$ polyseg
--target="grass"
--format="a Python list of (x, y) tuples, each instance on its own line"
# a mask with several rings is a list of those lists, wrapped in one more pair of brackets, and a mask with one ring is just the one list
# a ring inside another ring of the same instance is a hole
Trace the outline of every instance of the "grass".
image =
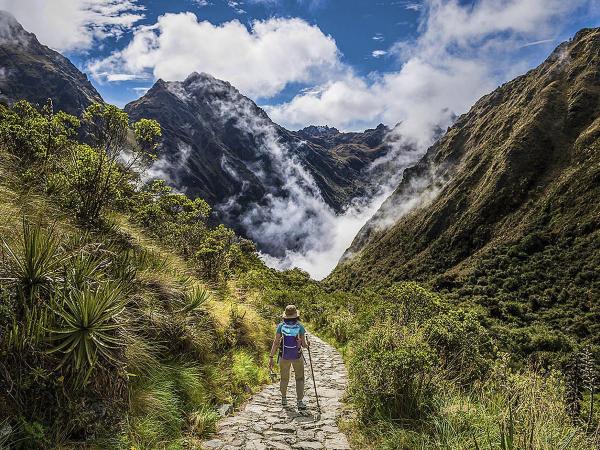
[[(111, 448), (182, 448), (194, 445), (214, 431), (218, 417), (216, 407), (225, 402), (241, 403), (259, 384), (269, 381), (260, 365), (265, 363), (268, 338), (266, 322), (249, 305), (241, 304), (236, 288), (214, 296), (181, 258), (144, 236), (142, 231), (131, 225), (121, 216), (115, 215), (113, 224), (106, 232), (82, 233), (66, 219), (58, 219), (50, 229), (33, 215), (46, 210), (47, 203), (42, 197), (32, 203), (27, 215), (34, 218), (35, 227), (18, 216), (25, 210), (12, 204), (20, 199), (19, 195), (7, 195), (0, 200), (0, 209), (10, 219), (0, 225), (4, 254), (0, 269), (3, 275), (11, 276), (11, 283), (32, 283), (45, 299), (48, 295), (45, 286), (69, 284), (73, 292), (63, 299), (56, 297), (54, 309), (43, 309), (61, 320), (53, 327), (55, 340), (50, 342), (65, 359), (79, 361), (72, 366), (76, 373), (83, 366), (93, 367), (100, 357), (104, 362), (102, 371), (89, 377), (93, 383), (84, 389), (83, 397), (102, 395), (102, 389), (94, 394), (101, 379), (125, 384), (124, 396), (125, 413), (119, 413), (117, 398), (97, 399), (100, 403), (117, 401), (109, 409), (110, 418), (122, 418), (116, 422), (98, 422), (101, 428), (90, 441), (92, 415), (65, 429), (60, 438), (64, 446), (83, 441)], [(16, 439), (28, 446), (48, 447), (54, 427), (63, 426), (36, 415), (33, 411), (23, 411), (24, 420), (18, 428), (13, 416), (3, 416), (5, 424), (10, 422)], [(34, 364), (49, 364), (44, 376), (52, 387), (68, 380), (67, 363), (54, 374), (51, 370), (60, 367), (60, 359), (48, 353), (46, 362), (35, 360)], [(33, 319), (27, 317), (11, 330), (14, 342), (22, 342), (22, 334)], [(109, 373), (114, 350), (123, 371), (116, 379)], [(98, 326), (94, 340), (85, 339), (89, 326)], [(127, 281), (127, 290), (113, 289), (115, 280)], [(0, 187), (9, 194), (14, 192), (0, 183)], [(23, 232), (28, 246), (23, 247)], [(73, 441), (73, 432), (80, 436)]]

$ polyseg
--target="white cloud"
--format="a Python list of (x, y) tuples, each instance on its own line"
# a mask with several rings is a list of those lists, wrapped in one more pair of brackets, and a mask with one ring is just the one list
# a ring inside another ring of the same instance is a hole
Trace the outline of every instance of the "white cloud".
[(247, 12), (241, 8), (242, 2), (233, 0), (227, 0), (227, 2), (228, 6), (236, 12), (236, 14), (244, 14)]
[(384, 50), (375, 50), (372, 52), (372, 56), (376, 58), (379, 58), (386, 55), (388, 52)]
[(84, 50), (88, 49), (97, 41), (110, 37), (119, 37), (145, 16), (141, 12), (145, 9), (134, 0), (0, 0), (0, 9), (8, 11), (13, 14), (26, 30), (34, 33), (42, 43), (60, 51)]
[(106, 74), (105, 74), (107, 81), (112, 82), (139, 80), (147, 79), (149, 77), (143, 74), (141, 75), (122, 73), (108, 73)]
[(527, 43), (521, 45), (520, 48), (522, 48), (550, 43), (557, 41), (554, 39), (542, 39), (544, 40), (539, 40), (531, 42), (527, 42)]
[[(403, 169), (417, 161), (421, 154), (406, 147), (402, 141), (389, 141), (394, 157), (376, 162), (371, 173), (378, 190), (367, 196), (355, 198), (344, 212), (338, 215), (324, 200), (312, 175), (296, 157), (305, 144), (299, 143), (282, 143), (278, 136), (277, 130), (263, 115), (257, 115), (253, 104), (237, 94), (232, 97), (220, 97), (210, 100), (212, 108), (220, 112), (222, 120), (253, 136), (261, 153), (268, 157), (270, 171), (265, 171), (258, 161), (253, 170), (268, 192), (259, 204), (247, 205), (252, 208), (237, 220), (251, 238), (270, 253), (262, 255), (268, 265), (281, 269), (299, 267), (309, 272), (313, 278), (320, 279), (329, 274), (358, 231), (374, 213), (397, 185)], [(226, 214), (230, 208), (237, 206), (238, 196), (233, 196), (216, 208)], [(232, 177), (237, 178), (235, 168), (223, 157), (220, 167)], [(378, 170), (380, 163), (392, 168), (389, 172)], [(187, 93), (176, 90), (177, 94), (185, 98)]]
[(208, 0), (193, 0), (191, 1), (201, 7), (204, 7), (212, 5)]
[(372, 40), (378, 41), (382, 41), (384, 40), (384, 36), (380, 33), (376, 33), (372, 38)]
[(246, 94), (255, 97), (269, 97), (278, 93), (289, 83), (318, 83), (333, 75), (340, 70), (338, 50), (333, 38), (322, 33), (320, 29), (300, 19), (273, 18), (263, 21), (254, 21), (249, 29), (237, 20), (215, 25), (207, 21), (199, 21), (193, 12), (161, 15), (156, 24), (137, 28), (131, 42), (122, 50), (114, 53), (106, 59), (91, 62), (88, 67), (93, 76), (100, 80), (107, 80), (107, 74), (114, 73), (142, 74), (151, 73), (154, 77), (169, 80), (184, 80), (192, 71), (205, 72), (231, 83)]
[(529, 42), (558, 33), (571, 12), (582, 6), (590, 4), (590, 0), (575, 0), (569, 3), (558, 0), (482, 0), (463, 6), (456, 0), (428, 0), (420, 4), (423, 8), (419, 29), (420, 33), (415, 41), (397, 43), (390, 51), (403, 63), (399, 71), (376, 75), (367, 78), (356, 76), (350, 68), (343, 76), (300, 94), (287, 103), (266, 108), (275, 121), (292, 128), (298, 128), (310, 123), (326, 123), (341, 129), (360, 129), (381, 122), (391, 124), (402, 122), (399, 131), (421, 146), (430, 145), (435, 126), (444, 127), (450, 123), (454, 113), (459, 114), (466, 111), (477, 99), (498, 85), (530, 67), (529, 61), (516, 59), (518, 49)]

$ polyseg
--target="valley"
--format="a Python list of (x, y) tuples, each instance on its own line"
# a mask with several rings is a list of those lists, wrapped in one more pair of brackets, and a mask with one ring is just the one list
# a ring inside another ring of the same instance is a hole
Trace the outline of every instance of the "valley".
[[(106, 103), (86, 75), (61, 54), (42, 44), (9, 13), (0, 12), (0, 337), (0, 448), (199, 449), (203, 448), (512, 449), (590, 449), (600, 446), (600, 398), (598, 393), (600, 337), (600, 28), (584, 28), (558, 46), (540, 65), (489, 92), (449, 125), (431, 120), (432, 145), (427, 147), (404, 134), (401, 124), (378, 125), (360, 132), (313, 124), (294, 132), (272, 121), (264, 109), (230, 83), (198, 70), (176, 82), (157, 78), (147, 92), (122, 108)], [(296, 305), (314, 343), (306, 367), (306, 412), (282, 403), (268, 359), (275, 327), (289, 304)], [(315, 385), (323, 395), (318, 410)]]

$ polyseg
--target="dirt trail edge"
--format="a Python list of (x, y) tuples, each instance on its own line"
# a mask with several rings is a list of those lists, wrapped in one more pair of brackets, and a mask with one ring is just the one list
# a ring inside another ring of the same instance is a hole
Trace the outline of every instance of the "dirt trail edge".
[(331, 346), (313, 335), (309, 335), (313, 366), (322, 414), (318, 415), (308, 356), (306, 350), (305, 385), (305, 401), (308, 407), (306, 412), (299, 413), (296, 408), (295, 381), (292, 372), (288, 392), (288, 406), (282, 408), (278, 382), (269, 385), (249, 400), (241, 410), (219, 422), (216, 435), (210, 440), (203, 443), (204, 448), (224, 450), (241, 449), (265, 450), (314, 449), (343, 450), (350, 448), (346, 436), (337, 428), (337, 420), (342, 413), (341, 400), (345, 390), (347, 381), (347, 372), (340, 354)]

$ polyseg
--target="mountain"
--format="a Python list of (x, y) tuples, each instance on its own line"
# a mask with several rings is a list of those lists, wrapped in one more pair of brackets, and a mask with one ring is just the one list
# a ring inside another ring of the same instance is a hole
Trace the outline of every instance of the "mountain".
[(12, 15), (0, 10), (0, 100), (9, 103), (22, 99), (39, 104), (44, 104), (48, 98), (52, 98), (55, 109), (77, 115), (86, 107), (95, 102), (102, 102), (102, 98), (83, 73), (78, 70), (68, 59), (57, 52), (39, 43), (35, 35), (24, 30)]
[(269, 199), (289, 196), (292, 189), (299, 188), (312, 197), (320, 199), (336, 211), (341, 211), (351, 199), (365, 194), (375, 183), (365, 169), (375, 160), (386, 155), (389, 149), (384, 139), (390, 130), (382, 125), (362, 133), (342, 133), (334, 128), (322, 127), (309, 127), (297, 132), (290, 131), (272, 122), (265, 112), (231, 85), (204, 73), (194, 73), (182, 82), (167, 82), (160, 80), (141, 98), (126, 105), (125, 109), (133, 121), (143, 117), (156, 119), (163, 128), (162, 157), (154, 167), (154, 173), (165, 177), (179, 189), (193, 196), (202, 197), (215, 207), (222, 219), (239, 230), (239, 218), (255, 205), (263, 203)]
[(329, 280), (337, 286), (354, 289), (366, 286), (383, 286), (399, 280), (418, 279), (460, 302), (469, 301), (483, 305), (494, 317), (529, 325), (542, 318), (546, 323), (582, 336), (597, 330), (600, 322), (600, 59), (600, 29), (583, 29), (571, 40), (560, 45), (541, 65), (483, 97), (431, 147), (417, 165), (405, 171), (400, 185), (358, 235)]

